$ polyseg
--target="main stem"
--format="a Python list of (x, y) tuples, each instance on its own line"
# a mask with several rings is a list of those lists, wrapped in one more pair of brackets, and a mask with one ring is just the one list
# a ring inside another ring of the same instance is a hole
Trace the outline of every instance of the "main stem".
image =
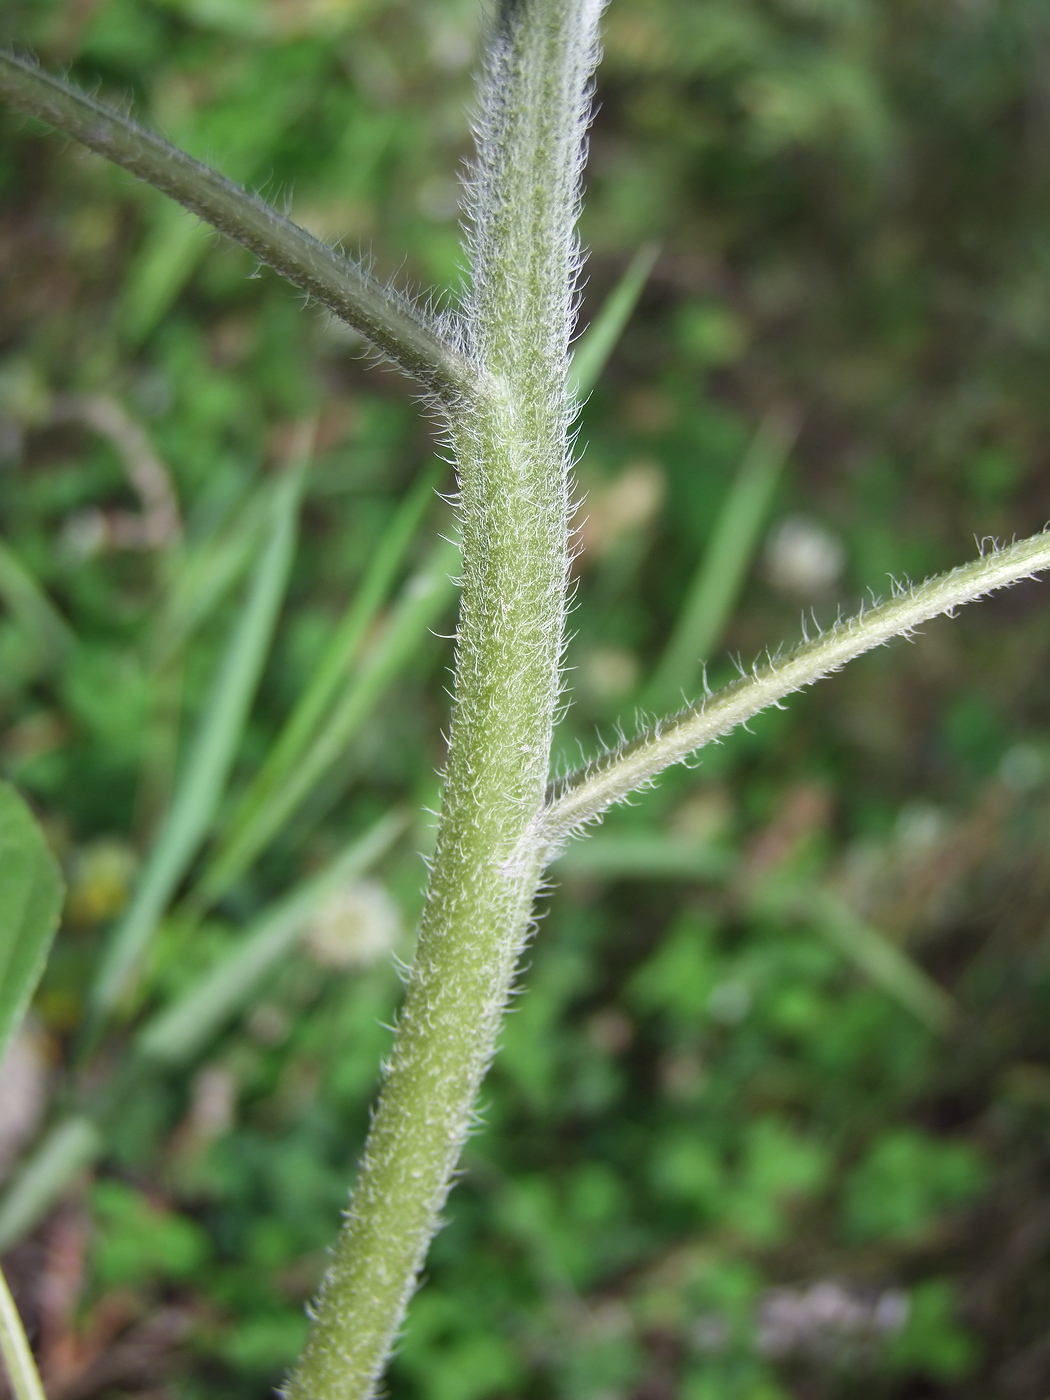
[(425, 911), (390, 1063), (346, 1223), (318, 1300), (315, 1324), (287, 1391), (296, 1400), (366, 1400), (383, 1370), (450, 1185), (527, 932), (543, 862), (539, 828), (559, 691), (568, 554), (570, 404), (565, 385), (578, 256), (574, 234), (590, 76), (596, 56), (597, 0), (502, 0), (493, 23), (478, 120), (478, 156), (468, 190), (473, 253), (473, 287), (467, 307), (468, 347), (486, 389), (465, 403), (449, 425), (460, 476), (464, 590), (457, 638), (455, 695), (443, 807)]

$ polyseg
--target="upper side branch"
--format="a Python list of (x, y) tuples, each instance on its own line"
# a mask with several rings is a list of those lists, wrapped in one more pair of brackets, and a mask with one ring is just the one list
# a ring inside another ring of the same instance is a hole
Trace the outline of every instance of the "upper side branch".
[(897, 593), (888, 601), (837, 623), (819, 637), (767, 662), (699, 703), (663, 721), (636, 739), (611, 752), (558, 786), (548, 804), (541, 824), (541, 837), (554, 848), (579, 827), (599, 817), (607, 808), (642, 787), (667, 768), (792, 693), (833, 672), (857, 656), (941, 614), (1050, 567), (1050, 529)]
[(24, 113), (44, 121), (133, 173), (250, 250), (254, 255), (345, 320), (402, 369), (446, 401), (473, 393), (478, 376), (468, 360), (406, 301), (390, 291), (353, 262), (334, 251), (259, 198), (88, 95), (9, 52), (0, 50), (0, 98)]

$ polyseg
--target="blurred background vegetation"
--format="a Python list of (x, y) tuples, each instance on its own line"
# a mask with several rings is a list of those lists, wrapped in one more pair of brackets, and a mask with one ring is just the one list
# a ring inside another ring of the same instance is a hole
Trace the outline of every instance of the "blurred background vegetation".
[[(0, 1242), (53, 1399), (265, 1396), (295, 1354), (363, 1136), (400, 984), (390, 950), (408, 959), (437, 790), (455, 603), (447, 474), (410, 390), (389, 370), (367, 368), (349, 333), (149, 189), (43, 129), (0, 110), (0, 764), (39, 812), (71, 883), (66, 916), (30, 1026), (2, 1070)], [(447, 1217), (391, 1375), (396, 1400), (1045, 1398), (1050, 1389), (1050, 857), (1046, 594), (1029, 583), (866, 659), (667, 778), (560, 863)], [(975, 537), (1026, 535), (1045, 524), (1050, 360), (1050, 4), (1045, 0), (611, 0), (588, 179), (584, 321), (598, 313), (640, 250), (654, 250), (638, 306), (581, 415), (579, 586), (561, 764), (697, 686), (700, 654), (716, 684), (761, 651), (906, 576), (920, 577), (972, 556)], [(479, 15), (471, 0), (6, 0), (0, 33), (283, 205), (312, 231), (373, 255), (378, 273), (451, 299), (462, 280), (456, 217)], [(128, 956), (102, 993), (97, 972), (115, 937)]]

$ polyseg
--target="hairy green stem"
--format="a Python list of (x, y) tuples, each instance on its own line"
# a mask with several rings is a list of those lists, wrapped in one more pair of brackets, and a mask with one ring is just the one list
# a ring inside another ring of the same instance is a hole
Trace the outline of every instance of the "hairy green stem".
[(534, 829), (543, 802), (560, 681), (568, 553), (570, 404), (565, 382), (578, 256), (574, 227), (599, 5), (590, 0), (503, 0), (493, 23), (478, 124), (478, 156), (469, 187), (474, 283), (467, 306), (469, 346), (491, 388), (449, 424), (459, 472), (463, 550), (463, 594), (457, 639), (456, 684), (442, 815), (416, 956), (382, 1093), (346, 1224), (317, 1304), (315, 1325), (288, 1389), (294, 1400), (362, 1400), (373, 1392), (406, 1307), (460, 1154), (527, 930), (542, 866)]
[(3, 1274), (0, 1271), (0, 1351), (15, 1400), (46, 1400), (45, 1395), (22, 1324), (20, 1316)]
[(405, 299), (396, 295), (351, 260), (337, 253), (260, 199), (102, 103), (8, 51), (0, 51), (0, 97), (21, 112), (41, 120), (126, 169), (250, 250), (254, 255), (350, 324), (402, 369), (446, 401), (474, 392), (478, 376), (465, 356)]
[(597, 818), (610, 807), (651, 782), (659, 773), (786, 697), (831, 673), (859, 655), (957, 607), (1050, 567), (1050, 532), (1042, 532), (919, 584), (899, 590), (889, 601), (861, 611), (787, 653), (775, 657), (729, 685), (608, 754), (555, 788), (542, 822), (542, 837), (554, 850), (574, 831)]

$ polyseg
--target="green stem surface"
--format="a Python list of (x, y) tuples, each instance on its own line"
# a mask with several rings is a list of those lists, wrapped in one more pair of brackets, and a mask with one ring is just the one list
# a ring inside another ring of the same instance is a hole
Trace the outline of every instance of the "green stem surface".
[(463, 592), (457, 637), (456, 684), (442, 814), (416, 956), (379, 1105), (345, 1227), (317, 1304), (315, 1325), (287, 1392), (295, 1400), (362, 1400), (372, 1394), (399, 1327), (459, 1158), (527, 931), (543, 861), (535, 827), (542, 807), (559, 692), (568, 556), (570, 399), (565, 386), (578, 257), (574, 231), (598, 7), (592, 0), (503, 0), (495, 18), (482, 85), (478, 156), (470, 186), (474, 281), (467, 308), (469, 349), (489, 387), (450, 422), (461, 491)]

